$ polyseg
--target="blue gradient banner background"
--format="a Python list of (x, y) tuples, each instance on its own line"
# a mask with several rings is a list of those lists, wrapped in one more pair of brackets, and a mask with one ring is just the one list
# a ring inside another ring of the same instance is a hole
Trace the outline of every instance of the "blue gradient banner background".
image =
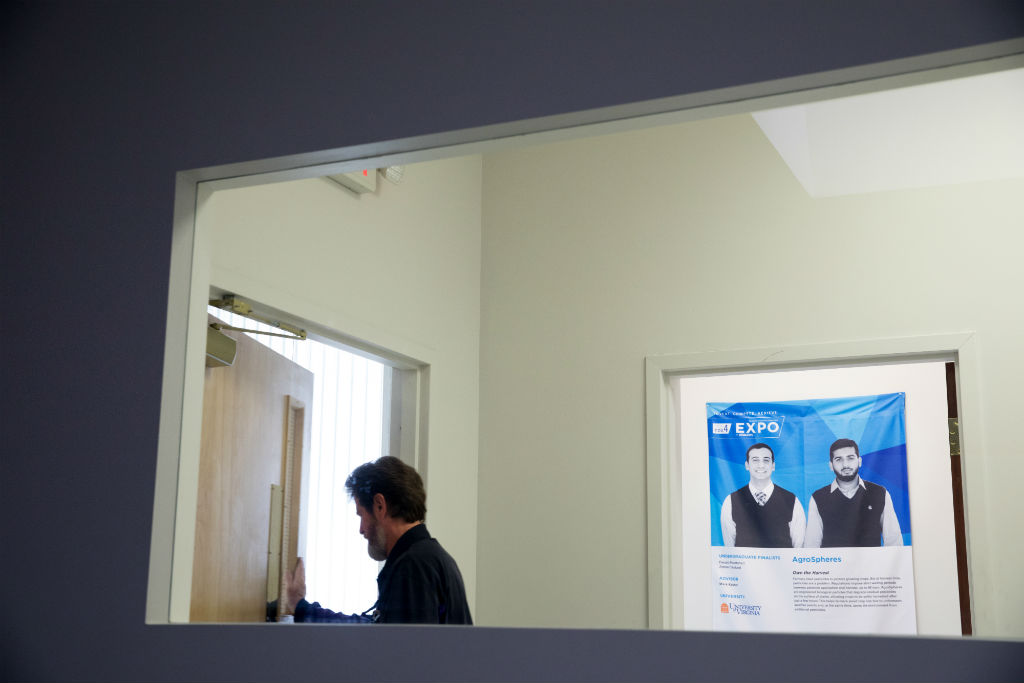
[(707, 403), (711, 521), (711, 546), (723, 546), (723, 539), (719, 519), (724, 498), (749, 482), (749, 475), (744, 466), (747, 447), (762, 441), (773, 448), (776, 466), (772, 479), (778, 485), (793, 492), (806, 510), (812, 492), (834, 481), (834, 475), (829, 467), (829, 446), (838, 438), (850, 438), (857, 442), (862, 460), (860, 475), (863, 479), (884, 486), (890, 493), (903, 536), (904, 545), (911, 546), (911, 536), (906, 451), (905, 394), (901, 392), (866, 396), (795, 401), (732, 403)]

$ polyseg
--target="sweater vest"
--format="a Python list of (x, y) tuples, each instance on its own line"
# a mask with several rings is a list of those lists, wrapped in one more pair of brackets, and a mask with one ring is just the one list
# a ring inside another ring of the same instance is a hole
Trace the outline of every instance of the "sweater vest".
[(795, 500), (794, 494), (776, 485), (772, 494), (764, 506), (758, 505), (748, 486), (742, 488), (730, 494), (733, 519), (736, 525), (736, 533), (735, 546), (740, 547), (792, 547), (789, 525), (792, 519)]
[(847, 498), (837, 487), (835, 491), (830, 491), (831, 485), (823, 487), (812, 494), (822, 521), (823, 533), (821, 547), (868, 547), (881, 545), (882, 519), (886, 493), (885, 487), (863, 480), (866, 488), (858, 488), (853, 498)]

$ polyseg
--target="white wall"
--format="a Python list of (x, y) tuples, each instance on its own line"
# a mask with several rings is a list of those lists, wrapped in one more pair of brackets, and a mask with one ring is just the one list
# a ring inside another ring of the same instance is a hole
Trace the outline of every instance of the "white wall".
[(1024, 377), (1024, 321), (1019, 300), (1024, 284), (1019, 254), (1024, 243), (1024, 180), (1012, 180), (821, 199), (808, 198), (749, 115), (492, 154), (484, 159), (478, 594), (477, 618), (480, 624), (643, 628), (647, 619), (643, 357), (650, 355), (976, 331), (982, 429), (964, 460), (976, 634), (1024, 637), (1024, 589), (1015, 575), (1024, 558), (1024, 540), (1005, 526), (1024, 517), (1014, 466), (1024, 458), (1018, 430), (1020, 406), (1018, 385)]
[[(410, 166), (400, 186), (381, 181), (376, 192), (356, 198), (330, 181), (319, 178), (215, 192), (202, 202), (197, 223), (198, 251), (193, 271), (212, 285), (429, 365), (429, 428), (427, 457), (428, 527), (460, 564), (472, 608), (475, 595), (479, 323), (481, 158), (472, 156)], [(191, 560), (177, 556), (189, 543), (176, 543), (175, 586), (186, 564), (190, 575)], [(193, 293), (193, 312), (203, 308), (206, 290), (200, 282)], [(187, 535), (188, 522), (179, 511), (178, 528)], [(178, 491), (186, 500), (190, 485), (183, 483)], [(179, 602), (188, 594), (178, 588)]]

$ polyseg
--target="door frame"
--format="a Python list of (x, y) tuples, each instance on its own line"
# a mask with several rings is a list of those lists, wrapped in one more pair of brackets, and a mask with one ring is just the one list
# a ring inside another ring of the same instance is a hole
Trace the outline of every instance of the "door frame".
[[(979, 394), (977, 352), (974, 332), (962, 332), (927, 336), (829, 343), (812, 345), (649, 356), (645, 359), (645, 393), (648, 555), (648, 624), (651, 629), (674, 629), (672, 615), (679, 597), (674, 590), (674, 560), (680, 554), (676, 539), (679, 523), (677, 518), (678, 496), (672, 491), (678, 450), (678, 422), (670, 381), (681, 376), (864, 365), (880, 363), (954, 359), (956, 366), (956, 388), (960, 426), (961, 453), (968, 454), (962, 459), (965, 511), (971, 495), (977, 500), (984, 500), (985, 460)], [(975, 506), (967, 520), (968, 572), (970, 567), (970, 540), (988, 534), (984, 506)]]

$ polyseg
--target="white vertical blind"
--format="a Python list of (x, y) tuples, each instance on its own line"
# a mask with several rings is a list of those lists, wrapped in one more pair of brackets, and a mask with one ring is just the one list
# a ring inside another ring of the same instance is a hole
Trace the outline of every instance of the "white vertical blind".
[[(306, 563), (307, 598), (333, 610), (349, 613), (360, 613), (372, 606), (376, 599), (376, 577), (379, 565), (368, 556), (366, 542), (358, 533), (359, 522), (354, 505), (348, 498), (344, 483), (349, 473), (360, 464), (377, 459), (386, 449), (386, 388), (391, 380), (391, 367), (311, 339), (301, 341), (258, 334), (251, 337), (314, 374), (314, 392), (311, 421), (310, 465), (308, 486), (309, 498), (304, 514), (307, 532)], [(269, 326), (210, 306), (209, 312), (231, 326), (264, 331), (279, 331)]]

